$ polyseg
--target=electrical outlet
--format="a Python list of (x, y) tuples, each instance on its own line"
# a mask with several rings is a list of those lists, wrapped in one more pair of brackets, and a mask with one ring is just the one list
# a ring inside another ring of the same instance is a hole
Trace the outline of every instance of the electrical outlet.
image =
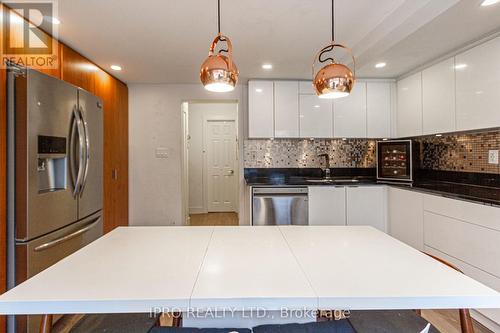
[(499, 164), (499, 150), (489, 150), (488, 155), (488, 163), (491, 164)]
[(168, 148), (164, 148), (160, 147), (158, 148), (156, 148), (156, 153), (155, 151), (156, 158), (160, 158), (165, 159), (169, 157), (169, 152)]

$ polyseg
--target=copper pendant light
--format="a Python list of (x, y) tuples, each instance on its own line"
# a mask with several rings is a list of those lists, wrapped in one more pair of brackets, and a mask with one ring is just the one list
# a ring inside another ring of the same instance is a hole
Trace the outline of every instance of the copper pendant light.
[[(234, 90), (238, 79), (238, 70), (233, 60), (232, 53), (232, 44), (229, 38), (221, 34), (220, 29), (220, 0), (218, 0), (218, 33), (217, 35), (211, 44), (208, 56), (201, 66), (200, 71), (200, 79), (206, 90), (214, 92), (226, 92)], [(222, 49), (215, 53), (218, 42), (225, 42), (227, 46), (227, 49)], [(222, 53), (227, 53), (227, 55), (223, 55)]]
[[(312, 66), (313, 86), (319, 98), (327, 98), (331, 99), (344, 97), (349, 95), (355, 83), (355, 60), (351, 49), (335, 42), (334, 18), (335, 12), (334, 13), (335, 5), (334, 0), (332, 0), (332, 42), (319, 51), (314, 58)], [(351, 56), (353, 64), (353, 71), (347, 66), (336, 61), (333, 55), (323, 60), (323, 55), (330, 52), (333, 52), (335, 48), (341, 48), (347, 50)], [(315, 75), (315, 64), (317, 60), (321, 63), (329, 62), (328, 64), (323, 66)]]

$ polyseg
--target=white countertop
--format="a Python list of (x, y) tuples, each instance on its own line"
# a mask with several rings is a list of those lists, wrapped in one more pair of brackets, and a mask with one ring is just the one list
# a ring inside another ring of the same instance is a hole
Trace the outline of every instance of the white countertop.
[(233, 309), (240, 310), (260, 308), (279, 310), (283, 307), (295, 309), (350, 309), (479, 308), (500, 308), (500, 293), (448, 268), (393, 238), (370, 227), (338, 227), (334, 226), (282, 227), (130, 227), (117, 229), (4, 294), (0, 296), (0, 314), (29, 314), (150, 312), (153, 307), (163, 307), (180, 311), (193, 307), (205, 309)]

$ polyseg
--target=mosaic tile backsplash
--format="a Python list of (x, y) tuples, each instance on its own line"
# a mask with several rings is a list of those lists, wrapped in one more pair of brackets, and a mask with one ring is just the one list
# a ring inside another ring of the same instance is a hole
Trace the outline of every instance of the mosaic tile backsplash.
[(454, 171), (484, 173), (489, 173), (500, 174), (500, 166), (497, 164), (488, 164), (488, 150), (500, 150), (500, 130), (493, 131), (478, 133), (464, 133), (444, 135), (440, 137), (430, 136), (416, 138), (415, 141), (419, 143), (420, 152), (421, 168), (429, 170)]
[(328, 153), (330, 157), (330, 163), (331, 167), (360, 167), (371, 168), (376, 166), (376, 141), (363, 139), (349, 139), (345, 140), (339, 139), (276, 139), (272, 140), (268, 139), (253, 139), (244, 141), (244, 168), (319, 168), (325, 166), (325, 158), (317, 158), (317, 154)]
[[(345, 140), (339, 139), (253, 139), (244, 141), (244, 168), (319, 168), (325, 166), (324, 158), (318, 158), (317, 154), (328, 153), (330, 157), (332, 167), (376, 168), (376, 140), (366, 139), (349, 139)], [(420, 168), (428, 170), (453, 171), (500, 174), (500, 165), (488, 164), (488, 150), (500, 150), (500, 130), (472, 133), (445, 134), (441, 137), (431, 136), (420, 137), (413, 139), (419, 144)]]

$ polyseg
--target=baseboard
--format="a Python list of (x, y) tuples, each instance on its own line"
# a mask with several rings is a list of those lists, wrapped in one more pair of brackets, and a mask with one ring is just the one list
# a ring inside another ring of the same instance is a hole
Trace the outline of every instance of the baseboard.
[(478, 322), (493, 332), (498, 333), (500, 332), (500, 325), (494, 321), (490, 319), (481, 313), (476, 310), (472, 309), (470, 311), (472, 317)]

